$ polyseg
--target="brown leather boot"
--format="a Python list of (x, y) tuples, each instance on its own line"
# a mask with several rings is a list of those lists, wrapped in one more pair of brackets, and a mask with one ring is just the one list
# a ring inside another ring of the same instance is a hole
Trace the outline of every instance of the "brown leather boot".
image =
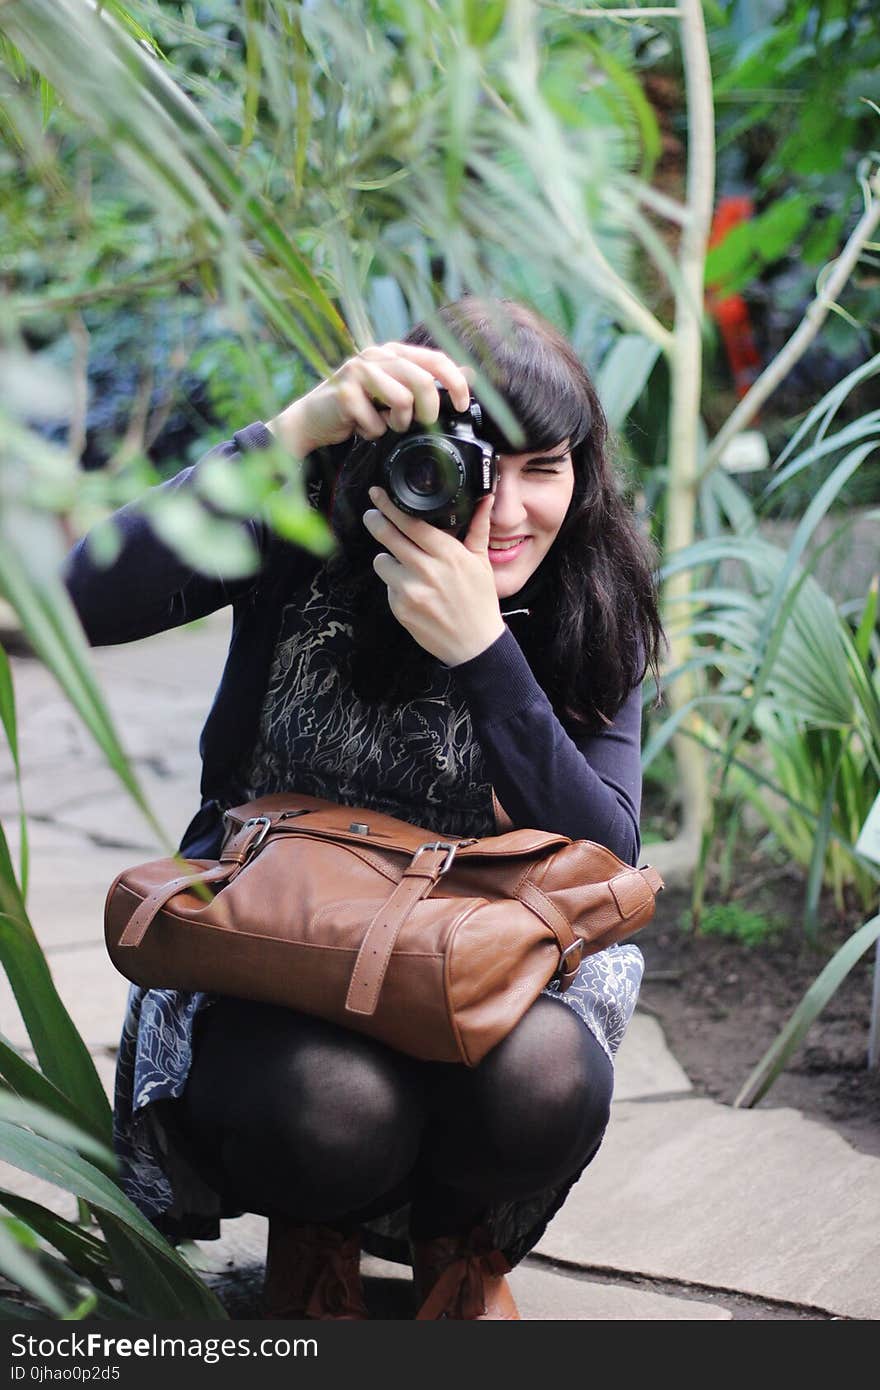
[(485, 1228), (479, 1227), (463, 1236), (443, 1236), (412, 1243), (415, 1294), (418, 1306), (417, 1320), (453, 1319), (462, 1320), (521, 1320), (505, 1275), (511, 1267), (504, 1255), (493, 1247)]
[(262, 1317), (266, 1319), (331, 1319), (364, 1320), (368, 1318), (359, 1268), (361, 1238), (359, 1233), (347, 1236), (332, 1227), (300, 1224), (274, 1217), (269, 1222), (266, 1268), (262, 1294)]

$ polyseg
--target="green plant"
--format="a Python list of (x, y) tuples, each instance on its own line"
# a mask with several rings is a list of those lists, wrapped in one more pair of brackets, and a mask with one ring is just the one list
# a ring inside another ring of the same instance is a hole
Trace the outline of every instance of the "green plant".
[[(23, 1290), (44, 1311), (62, 1318), (87, 1316), (226, 1317), (222, 1304), (124, 1194), (115, 1179), (116, 1163), (110, 1147), (111, 1119), (107, 1098), (88, 1051), (57, 992), (26, 910), (24, 888), (27, 859), (26, 820), (21, 806), (22, 850), (19, 880), (0, 826), (0, 962), (6, 971), (40, 1066), (36, 1067), (0, 1035), (0, 1160), (77, 1196), (80, 1214), (76, 1222), (63, 1219), (47, 1208), (0, 1188), (0, 1203), (10, 1215), (0, 1225), (0, 1272)], [(143, 807), (143, 800), (95, 689), (89, 689), (83, 639), (76, 625), (69, 622), (64, 634), (52, 630), (25, 604), (23, 618), (29, 636), (54, 669), (72, 702), (91, 725), (109, 763)], [(0, 718), (19, 780), (18, 738), (12, 683), (6, 654), (0, 647)], [(64, 628), (65, 605), (54, 593), (56, 627)], [(14, 1317), (18, 1308), (6, 1302), (5, 1313)]]
[[(878, 579), (873, 580), (861, 609), (853, 617), (828, 596), (811, 573), (822, 549), (811, 545), (817, 527), (847, 481), (880, 446), (880, 412), (869, 412), (833, 432), (836, 413), (853, 385), (880, 373), (879, 355), (829, 392), (811, 411), (786, 450), (768, 494), (829, 456), (837, 459), (797, 527), (787, 552), (760, 538), (755, 511), (729, 478), (719, 491), (734, 531), (691, 547), (667, 563), (696, 571), (698, 611), (688, 620), (698, 663), (714, 674), (711, 692), (692, 703), (702, 720), (694, 735), (718, 759), (719, 787), (747, 800), (806, 875), (804, 918), (808, 933), (819, 933), (820, 889), (828, 885), (841, 905), (846, 886), (856, 891), (867, 914), (877, 903), (880, 868), (856, 853), (855, 843), (867, 812), (880, 790), (880, 639), (877, 632)], [(769, 1088), (812, 1020), (831, 997), (843, 976), (880, 935), (880, 918), (872, 917), (835, 954), (741, 1093), (741, 1103), (752, 1103)], [(645, 755), (648, 762), (666, 745), (675, 715), (650, 738)], [(695, 894), (695, 914), (701, 918), (702, 873)], [(711, 841), (708, 836), (701, 861), (704, 868)]]
[[(705, 936), (716, 936), (737, 941), (747, 947), (759, 946), (773, 940), (784, 927), (778, 920), (746, 908), (737, 902), (712, 903), (704, 909), (697, 925), (697, 934)], [(688, 911), (682, 914), (681, 925), (683, 929), (693, 929), (693, 915)]]

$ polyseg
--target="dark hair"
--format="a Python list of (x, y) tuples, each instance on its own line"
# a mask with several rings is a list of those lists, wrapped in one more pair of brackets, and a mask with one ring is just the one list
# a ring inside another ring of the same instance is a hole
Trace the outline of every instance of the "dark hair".
[[(535, 575), (521, 592), (531, 615), (510, 622), (542, 687), (561, 715), (597, 731), (608, 723), (650, 667), (659, 688), (658, 656), (662, 637), (651, 551), (619, 491), (608, 456), (608, 425), (590, 378), (566, 339), (534, 311), (516, 302), (466, 296), (439, 309), (440, 322), (466, 355), (482, 368), (518, 420), (526, 442), (514, 446), (482, 403), (484, 423), (481, 433), (503, 454), (544, 451), (568, 440), (574, 469), (574, 493), (561, 529)], [(353, 582), (355, 599), (354, 682), (357, 693), (373, 701), (413, 698), (426, 681), (430, 659), (389, 612), (384, 585), (371, 569), (375, 547), (364, 527), (334, 520), (341, 545), (332, 562), (336, 572)], [(450, 342), (440, 342), (421, 322), (402, 341), (450, 351)], [(358, 466), (353, 458), (349, 484)]]

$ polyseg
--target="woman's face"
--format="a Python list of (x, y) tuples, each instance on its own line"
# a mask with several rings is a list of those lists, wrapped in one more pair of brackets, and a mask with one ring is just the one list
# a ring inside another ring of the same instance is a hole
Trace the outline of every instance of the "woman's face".
[(490, 522), (489, 559), (493, 569), (497, 594), (501, 600), (516, 594), (535, 571), (550, 549), (561, 527), (571, 501), (574, 487), (574, 471), (568, 441), (545, 451), (500, 456), (498, 463), (498, 479)]

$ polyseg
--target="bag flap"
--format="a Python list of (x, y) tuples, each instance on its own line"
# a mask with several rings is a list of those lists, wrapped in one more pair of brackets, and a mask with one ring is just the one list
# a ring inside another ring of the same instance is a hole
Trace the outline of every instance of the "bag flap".
[(246, 820), (264, 816), (272, 821), (272, 831), (307, 834), (400, 852), (411, 857), (422, 844), (438, 842), (461, 844), (458, 853), (461, 857), (516, 856), (548, 852), (572, 843), (567, 836), (531, 829), (521, 829), (473, 840), (452, 838), (448, 841), (437, 833), (371, 809), (342, 806), (332, 801), (292, 792), (273, 794), (228, 810), (224, 818), (229, 832), (237, 832)]

